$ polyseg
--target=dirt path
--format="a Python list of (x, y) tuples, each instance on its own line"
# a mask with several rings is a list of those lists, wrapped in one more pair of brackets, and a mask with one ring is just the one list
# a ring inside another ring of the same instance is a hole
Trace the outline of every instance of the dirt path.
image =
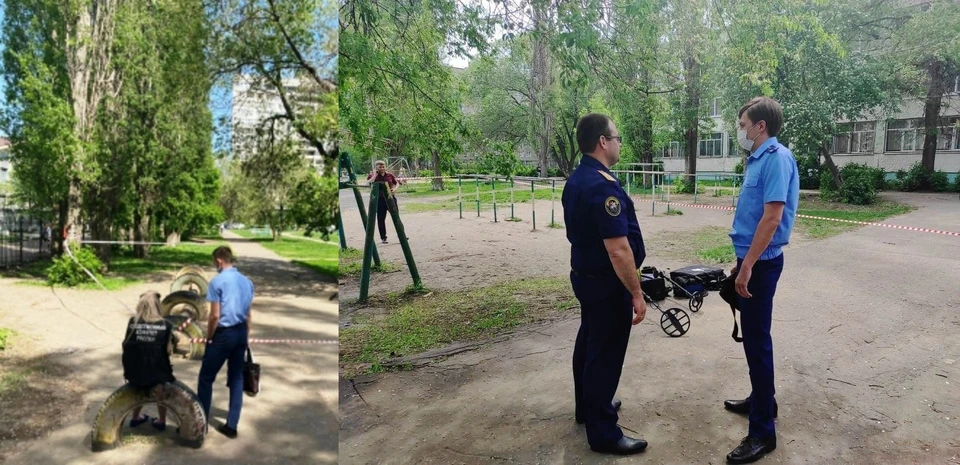
[[(255, 398), (245, 397), (238, 438), (231, 441), (213, 430), (225, 420), (228, 400), (224, 367), (215, 383), (210, 434), (201, 450), (185, 449), (172, 443), (175, 427), (157, 434), (147, 425), (137, 428), (135, 434), (147, 436), (113, 451), (95, 454), (90, 451), (90, 432), (93, 419), (106, 397), (123, 383), (120, 344), (129, 314), (114, 296), (133, 308), (141, 292), (151, 289), (167, 294), (173, 274), (153, 275), (150, 282), (115, 292), (56, 290), (55, 294), (48, 288), (18, 285), (8, 280), (0, 280), (0, 289), (5, 297), (0, 305), (0, 326), (15, 328), (37, 353), (61, 353), (54, 360), (77, 369), (74, 374), (84, 388), (83, 403), (67, 414), (66, 425), (30, 445), (8, 461), (13, 464), (50, 464), (311, 463), (337, 463), (337, 350), (335, 345), (258, 345), (253, 348), (262, 367), (262, 392)], [(270, 339), (335, 339), (337, 310), (336, 285), (309, 270), (297, 267), (257, 244), (225, 232), (238, 260), (237, 267), (256, 284), (252, 337)], [(201, 362), (175, 359), (174, 375), (194, 390)], [(210, 278), (216, 271), (207, 266)]]
[[(652, 315), (633, 331), (618, 395), (624, 402), (620, 425), (651, 442), (647, 452), (639, 457), (615, 459), (590, 453), (583, 432), (573, 421), (570, 362), (578, 321), (574, 316), (473, 352), (461, 354), (417, 371), (381, 374), (341, 383), (341, 464), (614, 463), (720, 463), (746, 432), (747, 420), (723, 410), (721, 400), (747, 395), (749, 383), (741, 346), (730, 340), (730, 311), (716, 295), (710, 295), (686, 336), (673, 340), (662, 333)], [(960, 456), (960, 351), (957, 283), (960, 279), (960, 238), (875, 227), (867, 227), (822, 241), (794, 244), (786, 253), (786, 266), (778, 293), (773, 328), (780, 408), (778, 449), (763, 463), (812, 463), (895, 464), (957, 463)], [(487, 219), (457, 219), (456, 213), (409, 215), (406, 220), (426, 285), (454, 288), (514, 276), (566, 272), (562, 229), (530, 233), (528, 224), (491, 224)], [(921, 208), (885, 222), (960, 232), (960, 204), (954, 195), (892, 195)], [(729, 213), (685, 208), (683, 217), (639, 217), (648, 237), (712, 224), (729, 225)], [(382, 289), (390, 285), (392, 277), (373, 282)], [(647, 259), (661, 267), (655, 247)], [(432, 263), (446, 254), (455, 258)], [(479, 269), (465, 267), (470, 259)]]

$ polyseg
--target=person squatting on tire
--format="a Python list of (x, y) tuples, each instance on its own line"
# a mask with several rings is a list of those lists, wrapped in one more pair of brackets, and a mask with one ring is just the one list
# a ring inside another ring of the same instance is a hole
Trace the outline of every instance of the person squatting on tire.
[[(147, 291), (141, 295), (136, 308), (136, 315), (130, 318), (122, 346), (122, 362), (124, 370), (124, 377), (132, 387), (148, 391), (158, 384), (175, 382), (170, 356), (173, 350), (173, 337), (174, 329), (172, 323), (163, 319), (160, 310), (160, 294), (155, 291)], [(133, 411), (129, 427), (136, 427), (152, 419), (148, 416), (141, 414), (141, 407), (136, 407)], [(153, 427), (161, 431), (166, 429), (166, 408), (158, 405), (158, 418), (151, 421)]]
[(210, 304), (210, 311), (207, 328), (207, 341), (198, 381), (198, 396), (208, 422), (212, 400), (212, 387), (219, 371), (226, 361), (229, 392), (229, 408), (226, 423), (216, 429), (229, 438), (237, 438), (237, 429), (243, 402), (243, 371), (252, 318), (251, 303), (254, 297), (254, 284), (233, 266), (234, 259), (231, 249), (226, 246), (219, 246), (213, 253), (214, 264), (219, 274), (208, 283), (207, 300)]

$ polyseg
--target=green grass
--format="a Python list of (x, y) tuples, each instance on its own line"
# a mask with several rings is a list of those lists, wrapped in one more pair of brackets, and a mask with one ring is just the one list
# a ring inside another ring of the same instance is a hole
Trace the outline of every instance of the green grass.
[(13, 333), (13, 331), (7, 328), (0, 328), (0, 351), (6, 350), (8, 340)]
[[(187, 265), (212, 266), (212, 252), (216, 247), (226, 242), (213, 244), (181, 244), (175, 247), (161, 246), (151, 247), (148, 258), (138, 258), (134, 257), (132, 248), (126, 247), (119, 248), (112, 253), (108, 271), (100, 280), (105, 288), (112, 291), (145, 282), (143, 276), (164, 271), (176, 271)], [(52, 263), (51, 259), (44, 259), (27, 265), (19, 269), (7, 271), (4, 276), (24, 279), (20, 284), (32, 286), (49, 286), (47, 279), (47, 270)], [(73, 288), (81, 290), (101, 290), (100, 286), (93, 282), (85, 282)]]
[[(859, 206), (821, 201), (812, 199), (803, 199), (800, 204), (798, 214), (864, 222), (880, 222), (888, 218), (913, 211), (916, 207), (892, 202), (881, 202), (873, 205)], [(838, 234), (858, 228), (860, 225), (807, 218), (798, 218), (796, 224), (797, 229), (808, 236), (815, 239), (821, 239), (834, 236)]]
[[(362, 250), (351, 248), (339, 251), (339, 277), (357, 276), (361, 275), (363, 254)], [(395, 263), (384, 261), (381, 256), (381, 265), (378, 269), (371, 259), (371, 266), (373, 271), (384, 273), (399, 271), (401, 267)]]
[(13, 370), (0, 372), (0, 397), (7, 393), (15, 390), (26, 383), (27, 377), (31, 372), (28, 370), (14, 368)]
[(248, 230), (233, 230), (232, 232), (256, 242), (283, 257), (291, 260), (294, 264), (314, 270), (323, 275), (333, 278), (338, 277), (338, 245), (283, 237), (276, 241), (269, 237), (256, 237)]
[(452, 343), (488, 339), (520, 325), (546, 319), (576, 305), (576, 301), (565, 278), (541, 278), (516, 281), (460, 292), (436, 292), (428, 295), (414, 296), (394, 294), (379, 298), (373, 297), (368, 304), (380, 308), (396, 309), (385, 315), (357, 317), (353, 325), (340, 331), (341, 362), (349, 367), (348, 372), (354, 374), (379, 370), (392, 357), (416, 354)]
[(698, 258), (707, 263), (722, 264), (736, 262), (736, 257), (734, 247), (731, 245), (722, 245), (698, 250), (697, 253)]

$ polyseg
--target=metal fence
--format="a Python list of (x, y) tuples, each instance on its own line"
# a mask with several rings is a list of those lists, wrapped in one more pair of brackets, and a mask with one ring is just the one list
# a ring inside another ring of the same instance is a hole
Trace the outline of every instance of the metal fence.
[(57, 233), (46, 228), (43, 220), (12, 208), (1, 208), (0, 213), (0, 268), (8, 268), (24, 265), (52, 255), (51, 236)]

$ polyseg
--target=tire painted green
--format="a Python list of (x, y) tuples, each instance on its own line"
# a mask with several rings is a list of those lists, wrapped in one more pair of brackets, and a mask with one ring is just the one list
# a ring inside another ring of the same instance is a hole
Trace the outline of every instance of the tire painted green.
[(185, 306), (176, 311), (176, 313), (189, 315), (194, 320), (200, 322), (205, 322), (209, 315), (209, 306), (204, 297), (192, 291), (176, 291), (166, 296), (161, 302), (161, 316), (169, 316), (177, 305), (183, 304)]
[(208, 280), (203, 276), (194, 272), (190, 272), (181, 275), (175, 279), (171, 285), (170, 292), (172, 293), (183, 290), (193, 290), (193, 288), (188, 288), (189, 285), (195, 285), (198, 290), (197, 293), (202, 296), (206, 296), (208, 285)]
[(158, 385), (148, 390), (138, 389), (127, 384), (114, 391), (106, 400), (98, 413), (94, 422), (92, 434), (92, 451), (98, 452), (117, 448), (121, 443), (120, 430), (134, 408), (154, 403), (167, 408), (168, 419), (174, 417), (179, 428), (179, 442), (187, 447), (200, 448), (204, 441), (207, 421), (197, 395), (189, 388), (179, 381)]

